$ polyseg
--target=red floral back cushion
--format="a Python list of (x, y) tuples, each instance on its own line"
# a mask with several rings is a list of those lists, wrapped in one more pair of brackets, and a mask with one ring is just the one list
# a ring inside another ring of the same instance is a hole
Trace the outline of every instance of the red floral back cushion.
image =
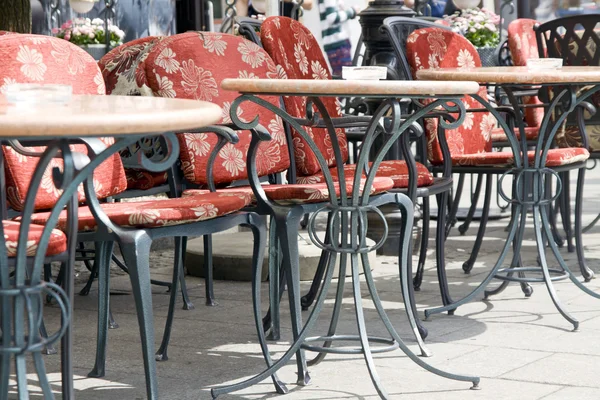
[[(469, 41), (460, 35), (453, 32), (434, 28), (427, 28), (414, 31), (407, 39), (407, 57), (414, 76), (416, 70), (432, 68), (466, 68), (481, 67), (481, 62), (477, 51)], [(489, 112), (467, 113), (463, 123), (459, 128), (446, 131), (446, 136), (451, 155), (473, 154), (491, 151), (491, 132), (496, 126), (497, 120)], [(442, 154), (437, 135), (438, 119), (426, 119), (426, 130), (428, 145), (428, 157), (433, 164), (440, 164), (443, 160)], [(481, 104), (470, 96), (464, 96), (463, 102), (467, 108), (482, 108)], [(487, 94), (484, 86), (479, 91), (479, 96), (486, 98)]]
[[(533, 28), (537, 24), (537, 20), (521, 18), (511, 22), (508, 27), (508, 43), (514, 66), (526, 66), (527, 59), (534, 58), (539, 58), (536, 35)], [(544, 113), (543, 108), (527, 108), (525, 111), (525, 120), (529, 126), (536, 127), (541, 125)], [(542, 104), (536, 95), (531, 97), (526, 97), (522, 100), (527, 104)]]
[[(266, 52), (257, 45), (240, 37), (231, 35), (211, 32), (190, 32), (169, 37), (155, 45), (144, 63), (150, 93), (141, 94), (175, 98), (183, 98), (210, 101), (223, 107), (223, 123), (231, 123), (230, 108), (233, 101), (238, 97), (239, 93), (220, 89), (221, 81), (226, 78), (273, 78), (279, 76), (276, 67)], [(285, 171), (289, 166), (289, 158), (282, 120), (258, 105), (246, 101), (237, 113), (240, 118), (251, 120), (258, 115), (260, 124), (268, 130), (274, 140), (261, 142), (256, 162), (259, 176)], [(203, 134), (179, 134), (181, 148), (180, 157), (184, 174), (189, 181), (200, 184), (206, 184), (206, 173), (209, 157), (217, 141), (217, 135)], [(246, 157), (252, 134), (247, 131), (238, 132), (239, 140), (238, 144), (226, 144), (215, 160), (213, 177), (215, 184), (226, 184), (233, 181), (247, 178)], [(279, 106), (279, 97), (270, 96), (263, 98), (274, 105)]]
[(105, 81), (107, 94), (124, 95), (140, 95), (140, 87), (146, 84), (145, 74), (143, 68), (138, 68), (141, 62), (145, 60), (153, 46), (164, 38), (149, 36), (151, 37), (140, 38), (124, 44), (112, 50), (100, 59), (98, 63)]
[[(269, 17), (261, 25), (261, 41), (264, 48), (274, 60), (278, 68), (283, 70), (289, 79), (332, 79), (327, 62), (317, 41), (310, 31), (302, 23), (286, 17)], [(312, 175), (318, 173), (321, 169), (316, 157), (301, 137), (294, 131), (294, 145), (295, 159), (299, 175)], [(330, 167), (337, 165), (330, 136), (324, 128), (313, 128), (307, 131), (312, 137)], [(306, 118), (306, 98), (297, 97), (284, 97), (284, 102), (287, 112), (294, 117)], [(322, 99), (331, 117), (342, 117), (341, 108), (337, 100), (332, 97), (323, 97)], [(336, 129), (344, 164), (348, 158), (347, 140), (343, 129)]]
[[(21, 83), (67, 84), (72, 86), (74, 94), (90, 94), (103, 95), (105, 91), (104, 81), (95, 60), (82, 49), (62, 39), (38, 35), (21, 34), (0, 36), (0, 57), (2, 64), (0, 71), (0, 93), (6, 84)], [(5, 160), (8, 199), (11, 207), (17, 210), (21, 209), (33, 174), (38, 162), (39, 158), (22, 156), (6, 145), (3, 149)], [(116, 154), (100, 165), (94, 172), (94, 185), (99, 198), (103, 198), (125, 191), (127, 183), (120, 157)], [(35, 204), (36, 209), (47, 209), (53, 206), (60, 194), (54, 185), (51, 176), (51, 169), (47, 168)], [(79, 145), (72, 147), (80, 152), (86, 152), (85, 146)], [(61, 162), (57, 160), (51, 166), (60, 166)], [(80, 192), (80, 200), (84, 201), (84, 195)], [(113, 143), (112, 139), (106, 139), (106, 143)], [(36, 151), (43, 151), (43, 147), (37, 147)]]

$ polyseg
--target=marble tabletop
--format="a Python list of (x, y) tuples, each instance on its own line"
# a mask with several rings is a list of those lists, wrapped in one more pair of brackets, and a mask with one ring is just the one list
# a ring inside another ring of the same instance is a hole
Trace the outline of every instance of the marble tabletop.
[(421, 96), (440, 95), (473, 94), (479, 90), (479, 85), (475, 82), (447, 82), (425, 81), (390, 81), (360, 80), (328, 80), (294, 79), (225, 79), (221, 83), (221, 87), (226, 90), (237, 91), (241, 93), (264, 94), (278, 94), (340, 96), (361, 96), (384, 97), (407, 95)]
[(50, 136), (111, 136), (118, 135), (171, 132), (197, 128), (220, 122), (222, 118), (222, 111), (220, 107), (209, 102), (190, 100), (153, 97), (82, 95), (74, 95), (69, 103), (63, 104), (10, 104), (4, 96), (0, 95), (0, 137), (9, 138), (46, 138)]
[(535, 70), (531, 70), (527, 67), (490, 67), (468, 68), (452, 68), (424, 69), (417, 71), (417, 79), (422, 80), (455, 81), (476, 81), (481, 83), (520, 84), (574, 83), (600, 83), (600, 67), (584, 66), (565, 66), (557, 69)]

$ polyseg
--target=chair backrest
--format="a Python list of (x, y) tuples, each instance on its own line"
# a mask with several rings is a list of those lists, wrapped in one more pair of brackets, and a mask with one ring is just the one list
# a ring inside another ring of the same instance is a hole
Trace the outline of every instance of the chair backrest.
[[(410, 34), (406, 42), (407, 58), (412, 71), (433, 68), (458, 68), (481, 67), (481, 62), (479, 56), (474, 46), (464, 37), (451, 31), (437, 28), (426, 28), (417, 30)], [(497, 120), (488, 112), (467, 113), (464, 121), (460, 128), (446, 131), (446, 136), (451, 155), (456, 156), (467, 154), (473, 154), (491, 151), (491, 132), (496, 126)], [(425, 126), (426, 130), (429, 160), (435, 165), (444, 162), (438, 138), (438, 119), (426, 119)], [(466, 96), (463, 98), (466, 108), (481, 108), (481, 104), (470, 96)], [(479, 96), (486, 98), (487, 92), (485, 87), (480, 87)]]
[[(144, 66), (150, 92), (141, 94), (165, 97), (174, 97), (210, 101), (223, 107), (223, 123), (231, 123), (230, 109), (232, 102), (240, 95), (236, 92), (220, 90), (221, 80), (228, 78), (273, 78), (281, 76), (276, 66), (265, 51), (257, 45), (238, 36), (211, 32), (190, 32), (169, 37), (156, 44), (144, 62)], [(270, 133), (273, 140), (261, 143), (257, 158), (257, 171), (260, 176), (282, 172), (288, 168), (290, 163), (282, 119), (259, 106), (246, 101), (236, 114), (240, 117), (259, 115), (259, 121)], [(197, 184), (207, 184), (207, 166), (211, 152), (217, 142), (217, 136), (209, 134), (179, 134), (182, 169), (187, 180)], [(246, 157), (252, 133), (246, 131), (238, 132), (239, 140), (237, 144), (227, 144), (220, 152), (214, 164), (213, 179), (215, 184), (222, 185), (247, 178)], [(278, 108), (280, 98), (273, 96), (262, 97)]]
[(251, 41), (256, 44), (262, 47), (262, 44), (260, 40), (260, 32), (262, 21), (256, 18), (246, 17), (235, 17), (235, 25), (237, 26), (238, 34), (246, 39)]
[[(526, 66), (527, 59), (535, 58), (539, 58), (537, 41), (534, 27), (538, 24), (537, 20), (521, 18), (511, 22), (508, 27), (508, 47), (509, 45), (512, 61), (515, 66)], [(525, 111), (525, 120), (529, 126), (537, 127), (541, 124), (544, 114), (543, 108), (527, 108)], [(523, 99), (526, 104), (541, 104), (537, 96)]]
[(98, 63), (106, 85), (106, 93), (117, 95), (140, 95), (140, 88), (146, 84), (145, 75), (142, 70), (137, 67), (143, 62), (154, 45), (164, 38), (150, 36), (131, 41), (115, 48), (100, 59)]
[(435, 28), (439, 29), (450, 30), (448, 26), (442, 25), (438, 22), (428, 21), (421, 18), (397, 17), (388, 17), (383, 22), (381, 30), (387, 33), (396, 55), (397, 61), (397, 75), (399, 80), (412, 80), (413, 76), (410, 67), (406, 54), (406, 42), (411, 33), (418, 29), (429, 28)]
[[(287, 17), (269, 17), (262, 23), (261, 34), (261, 41), (266, 51), (281, 70), (285, 72), (289, 79), (328, 79), (332, 78), (327, 62), (318, 42), (312, 34), (302, 23)], [(302, 137), (293, 131), (294, 151), (297, 171), (300, 176), (312, 175), (318, 173), (321, 169), (316, 157)], [(306, 129), (311, 136), (331, 168), (337, 164), (332, 138), (325, 128)], [(295, 97), (284, 97), (286, 111), (291, 115), (298, 118), (306, 118), (306, 98)], [(334, 98), (326, 97), (322, 100), (331, 117), (341, 117), (341, 104)], [(347, 141), (344, 129), (336, 129), (336, 136), (342, 155), (342, 162), (345, 163), (348, 159), (348, 150)]]
[[(74, 94), (84, 94), (105, 95), (105, 87), (102, 75), (94, 59), (82, 49), (62, 39), (45, 36), (26, 34), (0, 36), (0, 57), (2, 64), (0, 71), (0, 84), (23, 83), (65, 84), (72, 85)], [(3, 146), (7, 187), (8, 202), (13, 209), (20, 210), (24, 202), (30, 182), (38, 162), (38, 158), (22, 156), (9, 146)], [(117, 154), (100, 165), (94, 172), (94, 187), (99, 198), (103, 198), (125, 191), (127, 184), (123, 168), (119, 155)], [(60, 195), (52, 180), (51, 167), (61, 165), (61, 161), (56, 161), (46, 171), (35, 202), (35, 209), (48, 209), (52, 207)], [(80, 152), (86, 152), (85, 146), (77, 145), (73, 148)], [(86, 200), (82, 191), (79, 196), (81, 201)], [(43, 147), (36, 147), (35, 151), (43, 151)], [(106, 143), (112, 143), (112, 139), (105, 139)]]
[(539, 57), (545, 57), (544, 51), (547, 51), (547, 57), (556, 58), (562, 58), (564, 61), (564, 65), (579, 66), (600, 66), (600, 52), (596, 50), (600, 45), (600, 14), (587, 14), (567, 17), (556, 19), (537, 26), (535, 30), (537, 40)]

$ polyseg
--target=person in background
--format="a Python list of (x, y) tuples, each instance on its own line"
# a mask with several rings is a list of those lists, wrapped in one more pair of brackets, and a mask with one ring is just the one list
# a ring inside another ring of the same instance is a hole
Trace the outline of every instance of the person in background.
[(333, 75), (341, 75), (343, 66), (348, 66), (352, 64), (351, 44), (347, 30), (343, 26), (347, 21), (356, 17), (359, 9), (355, 7), (346, 9), (342, 0), (319, 0), (319, 7), (322, 37), (323, 46), (329, 60)]

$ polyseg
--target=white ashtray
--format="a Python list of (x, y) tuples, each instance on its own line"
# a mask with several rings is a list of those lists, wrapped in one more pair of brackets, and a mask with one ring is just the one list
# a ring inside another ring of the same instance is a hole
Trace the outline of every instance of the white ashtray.
[(52, 84), (9, 84), (4, 87), (4, 95), (9, 103), (17, 104), (38, 104), (42, 103), (47, 104), (64, 104), (70, 101), (72, 97), (72, 87), (68, 85)]
[(536, 59), (529, 59), (525, 62), (529, 70), (547, 70), (558, 69), (562, 68), (563, 64), (563, 59), (559, 58), (540, 58)]
[(387, 78), (387, 67), (370, 66), (350, 67), (346, 67), (345, 65), (342, 69), (342, 78), (349, 80), (379, 80)]

